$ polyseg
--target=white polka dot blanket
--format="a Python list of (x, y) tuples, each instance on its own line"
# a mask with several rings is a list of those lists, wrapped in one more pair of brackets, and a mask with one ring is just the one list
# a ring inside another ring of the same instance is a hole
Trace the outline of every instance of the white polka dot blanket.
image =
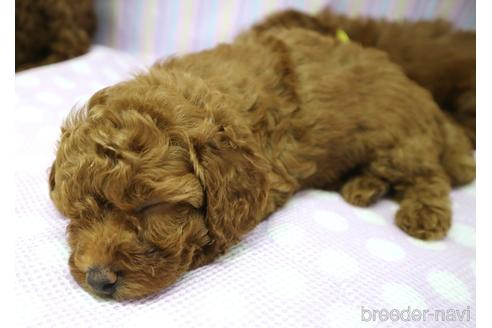
[(17, 144), (16, 181), (16, 222), (19, 236), (16, 242), (16, 294), (20, 316), (19, 326), (82, 327), (382, 327), (475, 327), (475, 184), (452, 191), (454, 224), (447, 239), (436, 242), (424, 242), (408, 237), (392, 223), (398, 205), (385, 199), (365, 210), (345, 203), (337, 193), (313, 190), (298, 193), (287, 205), (257, 227), (244, 240), (216, 262), (187, 274), (177, 283), (158, 295), (143, 300), (121, 303), (94, 298), (78, 287), (69, 273), (67, 262), (69, 251), (65, 238), (66, 221), (54, 208), (48, 196), (47, 173), (55, 154), (56, 142), (62, 120), (75, 105), (80, 105), (96, 90), (131, 76), (131, 72), (144, 69), (146, 63), (119, 52), (102, 47), (94, 47), (87, 55), (61, 63), (16, 74), (16, 140)]

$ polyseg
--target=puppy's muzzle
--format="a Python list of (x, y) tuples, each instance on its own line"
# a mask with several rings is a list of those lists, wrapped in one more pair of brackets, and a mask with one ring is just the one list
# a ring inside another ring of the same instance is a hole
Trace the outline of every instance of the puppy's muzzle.
[(116, 289), (116, 284), (118, 279), (118, 275), (112, 271), (106, 268), (94, 267), (90, 268), (86, 275), (87, 282), (97, 293), (108, 296), (112, 295)]

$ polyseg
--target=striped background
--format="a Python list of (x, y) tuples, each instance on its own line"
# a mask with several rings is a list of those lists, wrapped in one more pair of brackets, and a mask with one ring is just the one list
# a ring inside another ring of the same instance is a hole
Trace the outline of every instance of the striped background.
[(240, 30), (248, 27), (255, 21), (276, 10), (292, 7), (309, 12), (314, 12), (327, 5), (335, 10), (352, 16), (363, 15), (393, 19), (430, 19), (434, 17), (446, 18), (461, 28), (475, 29), (475, 18), (476, 4), (474, 0), (278, 0), (95, 0), (99, 23), (99, 27), (95, 43), (103, 44), (138, 55), (152, 58), (199, 50), (213, 46), (219, 42), (230, 40)]

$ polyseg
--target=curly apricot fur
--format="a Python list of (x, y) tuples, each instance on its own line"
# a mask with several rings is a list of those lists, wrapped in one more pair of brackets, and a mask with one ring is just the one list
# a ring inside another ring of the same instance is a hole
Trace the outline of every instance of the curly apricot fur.
[(140, 298), (173, 284), (184, 272), (215, 260), (270, 214), (281, 206), (297, 191), (304, 188), (343, 188), (345, 198), (352, 199), (351, 193), (359, 193), (358, 188), (371, 189), (371, 184), (356, 182), (357, 176), (375, 181), (376, 196), (365, 197), (364, 204), (374, 201), (391, 187), (402, 201), (396, 220), (397, 225), (411, 235), (426, 239), (443, 238), (449, 228), (451, 220), (449, 193), (452, 184), (466, 183), (474, 178), (473, 150), (464, 133), (437, 106), (429, 92), (410, 80), (382, 51), (365, 48), (355, 43), (345, 44), (317, 32), (299, 28), (273, 28), (241, 35), (233, 44), (156, 63), (147, 73), (97, 92), (85, 108), (72, 114), (64, 124), (56, 158), (50, 177), (51, 196), (58, 209), (69, 218), (68, 237), (72, 252), (70, 266), (75, 279), (91, 292), (84, 275), (90, 267), (98, 266), (119, 274), (114, 299)]

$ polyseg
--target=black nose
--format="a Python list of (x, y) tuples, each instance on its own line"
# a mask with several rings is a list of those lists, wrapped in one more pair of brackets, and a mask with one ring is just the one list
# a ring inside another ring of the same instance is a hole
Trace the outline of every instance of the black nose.
[(102, 268), (96, 267), (98, 268), (90, 268), (86, 275), (87, 282), (94, 290), (100, 294), (109, 295), (113, 294), (116, 288), (116, 283), (118, 278), (117, 274), (108, 269)]

